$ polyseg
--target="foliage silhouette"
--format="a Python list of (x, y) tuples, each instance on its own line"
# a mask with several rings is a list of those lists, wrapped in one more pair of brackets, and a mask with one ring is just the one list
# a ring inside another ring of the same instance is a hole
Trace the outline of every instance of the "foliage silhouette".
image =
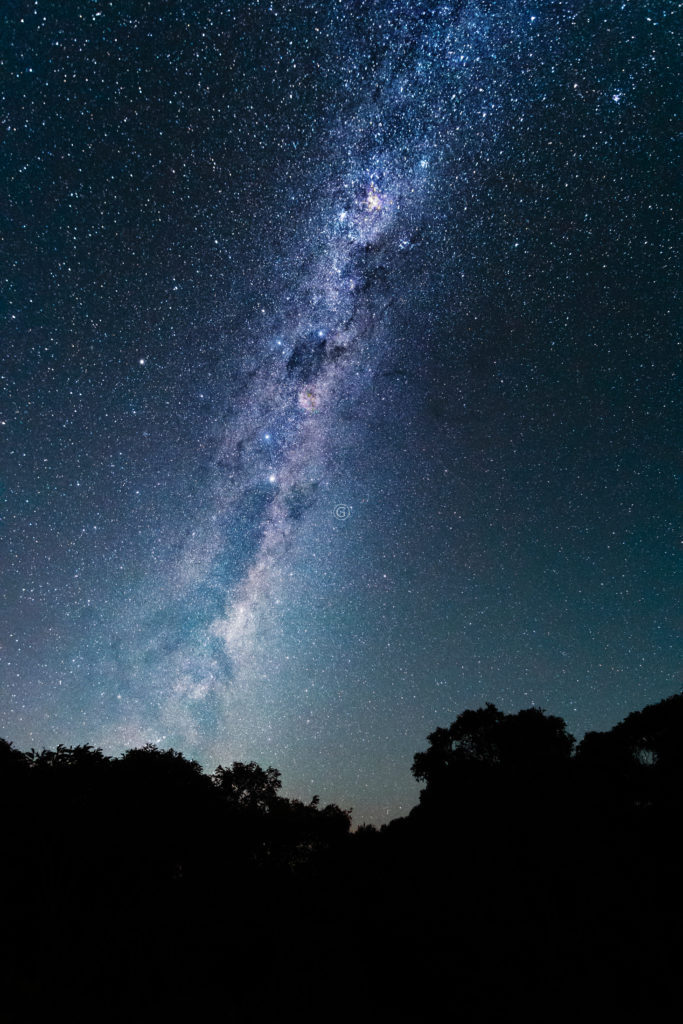
[(466, 764), (477, 764), (512, 769), (548, 769), (570, 758), (575, 743), (574, 738), (567, 733), (564, 721), (558, 717), (546, 715), (544, 711), (534, 708), (523, 710), (514, 715), (506, 715), (489, 702), (485, 707), (475, 711), (466, 710), (447, 728), (438, 728), (428, 737), (429, 747), (427, 751), (415, 755), (412, 771), (416, 778), (430, 786), (439, 785), (440, 780), (449, 776), (453, 769)]
[(215, 772), (213, 778), (226, 802), (237, 806), (266, 812), (272, 808), (278, 798), (278, 792), (282, 786), (280, 772), (271, 767), (264, 770), (254, 762), (247, 763), (236, 762), (229, 768), (218, 767)]
[(0, 793), (5, 840), (0, 846), (0, 895), (4, 912), (3, 962), (16, 994), (36, 1007), (39, 988), (53, 1003), (57, 992), (98, 1005), (196, 1011), (204, 992), (239, 1020), (270, 1020), (285, 1005), (326, 1006), (344, 971), (369, 1017), (408, 1013), (420, 1019), (454, 1005), (466, 1016), (497, 1017), (515, 1005), (561, 1019), (558, 994), (575, 1016), (588, 1002), (604, 1015), (640, 1009), (651, 1017), (675, 993), (682, 913), (678, 828), (682, 808), (683, 694), (631, 714), (607, 733), (588, 733), (576, 747), (562, 719), (534, 708), (507, 715), (492, 704), (465, 712), (429, 735), (427, 748), (415, 754), (411, 772), (423, 786), (416, 808), (380, 829), (363, 825), (351, 833), (349, 810), (283, 797), (280, 771), (241, 761), (208, 774), (178, 751), (146, 746), (113, 758), (89, 744), (23, 753), (0, 739)]

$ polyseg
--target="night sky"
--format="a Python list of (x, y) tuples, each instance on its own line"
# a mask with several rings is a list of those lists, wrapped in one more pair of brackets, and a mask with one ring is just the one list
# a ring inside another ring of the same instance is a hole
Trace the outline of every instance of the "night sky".
[(409, 765), (430, 731), (488, 700), (508, 712), (534, 705), (564, 717), (573, 733), (609, 728), (631, 711), (680, 690), (674, 601), (676, 242), (675, 222), (676, 4), (636, 1), (233, 0), (5, 1), (2, 28), (0, 499), (1, 521), (0, 734), (21, 748), (92, 742), (111, 754), (148, 742), (181, 750), (207, 767), (248, 759), (281, 770), (286, 795), (334, 801), (375, 824), (408, 811), (418, 797)]

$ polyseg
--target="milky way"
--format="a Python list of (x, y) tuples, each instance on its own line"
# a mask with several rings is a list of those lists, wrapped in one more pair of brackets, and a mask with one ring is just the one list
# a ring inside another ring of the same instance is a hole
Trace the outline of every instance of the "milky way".
[[(196, 524), (173, 572), (176, 596), (186, 616), (188, 600), (195, 605), (217, 562), (223, 561), (241, 502), (249, 504), (251, 542), (242, 548), (241, 567), (232, 584), (213, 595), (225, 605), (215, 618), (201, 617), (195, 628), (152, 670), (162, 734), (141, 724), (140, 736), (165, 741), (169, 734), (183, 746), (200, 743), (217, 757), (229, 750), (242, 755), (258, 733), (272, 729), (259, 678), (259, 646), (269, 638), (263, 615), (271, 604), (287, 601), (287, 581), (281, 567), (298, 522), (312, 503), (323, 500), (329, 463), (335, 459), (335, 439), (343, 428), (338, 408), (367, 402), (383, 357), (393, 342), (391, 309), (398, 296), (401, 255), (417, 244), (446, 148), (461, 170), (468, 143), (457, 135), (477, 132), (477, 160), (498, 136), (511, 108), (502, 91), (509, 80), (510, 39), (505, 37), (515, 22), (504, 20), (494, 32), (482, 8), (445, 4), (422, 14), (399, 2), (375, 17), (386, 17), (385, 56), (362, 101), (326, 131), (319, 144), (326, 171), (316, 186), (322, 200), (298, 231), (296, 247), (287, 256), (294, 280), (293, 290), (267, 298), (277, 312), (247, 325), (248, 353), (239, 374), (242, 391), (217, 452), (212, 497), (201, 522)], [(211, 700), (214, 717), (209, 730), (201, 706)], [(166, 594), (168, 583), (155, 581), (155, 588)], [(515, 96), (512, 106), (521, 105), (526, 97)]]
[(674, 688), (670, 557), (674, 501), (672, 485), (673, 177), (669, 169), (674, 58), (673, 5), (645, 3), (521, 2), (334, 2), (141, 4), (135, 14), (74, 2), (52, 11), (21, 3), (7, 13), (6, 179), (10, 184), (3, 388), (6, 626), (1, 731), (23, 745), (92, 741), (113, 752), (146, 741), (179, 748), (208, 766), (251, 758), (280, 768), (292, 794), (320, 793), (376, 821), (406, 809), (416, 796), (408, 765), (430, 730), (487, 699), (509, 710), (536, 703), (564, 716), (575, 732), (602, 726)]

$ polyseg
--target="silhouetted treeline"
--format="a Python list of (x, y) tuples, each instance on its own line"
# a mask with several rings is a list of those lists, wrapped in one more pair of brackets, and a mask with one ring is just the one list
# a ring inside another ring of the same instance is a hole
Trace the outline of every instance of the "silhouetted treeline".
[(228, 1020), (264, 1020), (290, 1012), (309, 1018), (371, 1018), (406, 1013), (421, 1020), (435, 1012), (485, 1019), (515, 1010), (555, 1020), (589, 1009), (602, 1014), (661, 1011), (677, 993), (682, 926), (680, 821), (683, 802), (683, 694), (631, 714), (608, 733), (588, 733), (578, 746), (561, 719), (534, 708), (507, 715), (492, 705), (462, 713), (449, 727), (435, 730), (411, 767), (423, 787), (415, 809), (379, 830), (366, 826), (351, 833), (349, 811), (283, 798), (279, 771), (251, 763), (220, 767), (211, 776), (178, 752), (148, 746), (111, 759), (89, 745), (23, 753), (0, 739), (1, 861), (5, 1003), (39, 1009), (87, 1005), (95, 1019), (113, 1010), (200, 1010), (216, 999)]

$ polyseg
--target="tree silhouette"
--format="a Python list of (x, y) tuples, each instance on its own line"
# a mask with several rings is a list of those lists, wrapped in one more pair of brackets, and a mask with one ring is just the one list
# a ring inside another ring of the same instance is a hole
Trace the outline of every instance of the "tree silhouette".
[(281, 788), (281, 775), (279, 771), (271, 767), (264, 769), (254, 762), (247, 763), (235, 762), (230, 768), (218, 767), (212, 777), (225, 801), (229, 804), (245, 809), (261, 811), (268, 811), (274, 806)]
[(27, 755), (15, 748), (12, 743), (0, 738), (0, 777), (5, 780), (25, 773), (29, 765), (29, 761)]
[(632, 713), (606, 733), (587, 732), (577, 750), (577, 763), (582, 771), (589, 800), (614, 808), (654, 806), (662, 803), (681, 806), (683, 787), (683, 694), (677, 694)]
[(556, 773), (559, 767), (568, 763), (575, 742), (562, 719), (535, 708), (522, 710), (515, 714), (506, 714), (488, 702), (482, 709), (463, 711), (448, 728), (439, 727), (428, 736), (428, 749), (415, 755), (411, 771), (416, 779), (425, 783), (424, 798), (441, 795), (467, 780), (469, 785), (491, 778), (500, 779), (503, 771), (509, 778), (510, 774), (531, 773), (538, 776)]

